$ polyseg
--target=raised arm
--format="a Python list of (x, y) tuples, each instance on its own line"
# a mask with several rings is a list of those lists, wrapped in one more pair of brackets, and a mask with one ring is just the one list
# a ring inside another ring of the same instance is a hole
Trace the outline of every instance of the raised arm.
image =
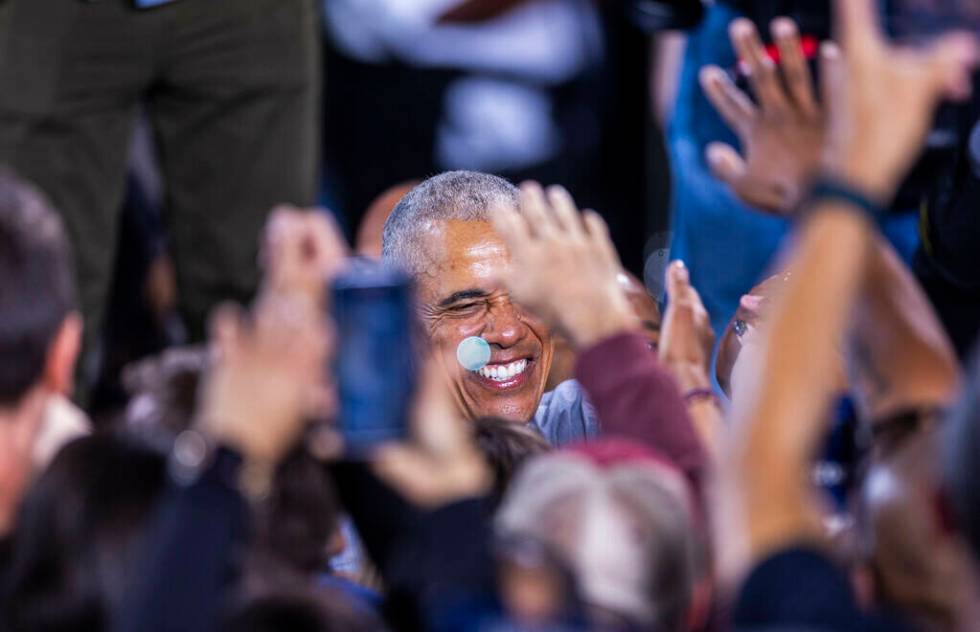
[(963, 97), (969, 90), (968, 70), (975, 54), (973, 40), (947, 35), (926, 53), (887, 46), (879, 32), (872, 0), (838, 0), (835, 6), (846, 63), (832, 53), (825, 64), (826, 102), (831, 105), (824, 170), (826, 186), (816, 189), (806, 204), (790, 265), (792, 275), (774, 309), (764, 337), (762, 368), (733, 411), (736, 436), (730, 453), (737, 513), (741, 516), (749, 560), (756, 561), (788, 545), (818, 537), (817, 512), (808, 478), (809, 463), (824, 431), (822, 422), (828, 402), (835, 353), (862, 285), (873, 244), (873, 226), (865, 207), (885, 206), (921, 147), (936, 103), (941, 97)]
[(878, 239), (872, 251), (862, 294), (857, 306), (855, 325), (848, 344), (849, 371), (860, 414), (873, 427), (902, 413), (924, 413), (946, 407), (955, 395), (959, 380), (959, 368), (953, 348), (931, 304), (911, 272), (883, 239)]
[(597, 410), (604, 436), (616, 435), (642, 442), (675, 462), (695, 482), (699, 481), (705, 465), (705, 451), (689, 419), (677, 383), (636, 331), (640, 325), (616, 279), (621, 267), (603, 221), (593, 212), (579, 213), (567, 191), (559, 187), (549, 188), (546, 194), (537, 184), (524, 184), (521, 197), (521, 213), (501, 210), (494, 223), (512, 253), (512, 272), (505, 281), (514, 298), (564, 332), (580, 352), (576, 373)]
[(319, 300), (326, 274), (335, 269), (344, 252), (326, 237), (340, 239), (335, 230), (315, 217), (288, 210), (275, 215), (267, 252), (270, 268), (263, 294), (249, 319), (236, 308), (223, 309), (214, 317), (212, 342), (217, 356), (205, 380), (195, 430), (181, 435), (174, 447), (170, 470), (174, 480), (149, 530), (141, 567), (111, 628), (118, 631), (158, 631), (211, 632), (217, 629), (227, 593), (237, 580), (242, 549), (247, 545), (251, 513), (247, 498), (264, 495), (276, 465), (301, 435), (325, 359), (328, 342)]

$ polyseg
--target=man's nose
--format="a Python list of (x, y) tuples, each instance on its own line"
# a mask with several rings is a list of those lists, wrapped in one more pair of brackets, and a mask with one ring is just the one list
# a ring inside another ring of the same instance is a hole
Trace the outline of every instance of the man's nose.
[(512, 346), (524, 338), (527, 333), (527, 326), (521, 318), (519, 309), (508, 301), (501, 304), (494, 305), (489, 311), (483, 336), (488, 343), (498, 345), (505, 348)]

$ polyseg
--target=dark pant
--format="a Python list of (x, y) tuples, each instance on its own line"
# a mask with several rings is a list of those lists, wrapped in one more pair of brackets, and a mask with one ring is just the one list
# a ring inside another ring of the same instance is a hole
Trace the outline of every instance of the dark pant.
[(279, 202), (310, 205), (315, 195), (319, 77), (318, 24), (314, 0), (180, 0), (154, 9), (136, 10), (131, 0), (6, 0), (0, 3), (0, 160), (40, 186), (63, 215), (72, 243), (89, 350), (101, 327), (112, 271), (130, 137), (138, 110), (145, 106), (156, 137), (166, 189), (165, 219), (176, 264), (181, 309), (193, 339), (201, 339), (208, 310), (219, 300), (247, 300), (257, 287), (257, 241), (268, 210)]

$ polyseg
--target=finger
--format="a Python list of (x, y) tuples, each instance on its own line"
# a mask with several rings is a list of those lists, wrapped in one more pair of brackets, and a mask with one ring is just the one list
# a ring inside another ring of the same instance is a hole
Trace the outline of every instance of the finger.
[(835, 0), (834, 10), (835, 30), (835, 38), (850, 55), (856, 54), (860, 51), (877, 45), (881, 40), (881, 35), (878, 20), (875, 0)]
[(747, 134), (750, 126), (757, 116), (757, 108), (745, 94), (735, 86), (724, 71), (716, 66), (706, 66), (701, 71), (699, 76), (701, 85), (707, 97), (722, 118), (740, 137)]
[(936, 41), (929, 55), (930, 73), (934, 79), (937, 95), (951, 99), (962, 100), (969, 97), (972, 89), (971, 72), (977, 61), (977, 46), (975, 38), (970, 34), (957, 33), (944, 36)]
[(688, 293), (688, 301), (700, 322), (706, 322), (709, 315), (698, 290), (694, 286), (689, 286)]
[(227, 357), (237, 349), (242, 327), (242, 309), (236, 305), (227, 303), (217, 307), (212, 314), (210, 325), (210, 340), (217, 350), (220, 359)]
[(502, 208), (491, 215), (491, 222), (500, 237), (508, 247), (513, 257), (519, 258), (523, 250), (533, 241), (527, 219), (514, 209), (508, 208)]
[(322, 462), (331, 462), (341, 459), (344, 453), (344, 444), (343, 435), (330, 425), (326, 423), (316, 423), (310, 429), (306, 438), (305, 445), (313, 457)]
[(527, 182), (521, 185), (520, 202), (521, 210), (533, 236), (539, 238), (549, 238), (553, 232), (553, 223), (549, 216), (550, 210), (540, 185), (535, 182)]
[(820, 111), (814, 95), (813, 80), (807, 61), (803, 53), (802, 45), (797, 27), (793, 20), (784, 17), (773, 20), (771, 27), (772, 36), (776, 43), (780, 56), (780, 65), (790, 97), (804, 115), (811, 118), (819, 115)]
[(668, 267), (666, 275), (666, 284), (669, 302), (676, 298), (680, 297), (686, 287), (689, 283), (689, 273), (683, 260), (674, 260)]
[(574, 237), (580, 237), (584, 236), (584, 230), (581, 217), (572, 197), (564, 187), (555, 185), (549, 188), (547, 192), (548, 198), (557, 223), (565, 232)]
[(845, 69), (841, 48), (834, 42), (826, 41), (821, 43), (819, 52), (820, 56), (820, 83), (821, 99), (828, 109), (832, 109), (837, 100), (834, 95), (839, 95), (843, 85)]
[(789, 105), (783, 88), (779, 80), (775, 64), (766, 52), (753, 23), (744, 17), (734, 20), (730, 28), (730, 36), (737, 54), (747, 72), (749, 83), (762, 110), (773, 113), (781, 113), (787, 111)]
[(310, 236), (314, 259), (321, 274), (328, 279), (336, 275), (342, 267), (349, 250), (348, 245), (332, 213), (323, 209), (318, 209), (306, 215), (310, 232)]
[(758, 318), (769, 303), (770, 299), (764, 296), (752, 294), (746, 294), (741, 297), (739, 305), (749, 317)]
[(729, 145), (718, 142), (712, 142), (706, 149), (706, 159), (710, 171), (717, 179), (726, 184), (733, 187), (744, 177), (747, 169), (746, 163), (734, 148)]
[(618, 270), (622, 267), (618, 255), (609, 235), (608, 226), (598, 213), (592, 210), (587, 210), (584, 214), (584, 221), (589, 238), (595, 246), (599, 254), (608, 266), (612, 269)]

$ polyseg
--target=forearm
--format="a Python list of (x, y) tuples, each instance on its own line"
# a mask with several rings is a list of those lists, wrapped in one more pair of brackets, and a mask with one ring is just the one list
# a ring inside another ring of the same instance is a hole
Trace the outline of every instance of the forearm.
[(713, 461), (717, 459), (721, 450), (726, 428), (723, 410), (718, 399), (714, 394), (713, 384), (705, 368), (695, 363), (665, 363), (666, 367), (674, 378), (684, 398), (688, 416), (705, 449)]
[(913, 408), (941, 407), (947, 405), (956, 392), (959, 376), (957, 360), (950, 342), (929, 301), (910, 272), (887, 243), (880, 238), (872, 249), (862, 297), (858, 305), (849, 356), (849, 367), (860, 412), (863, 418), (871, 421)]
[(402, 629), (432, 629), (436, 620), (467, 599), (483, 597), (493, 591), (493, 567), (490, 555), (491, 535), (490, 512), (484, 498), (463, 498), (434, 510), (423, 510), (413, 505), (373, 473), (369, 465), (363, 462), (334, 463), (331, 469), (340, 496), (372, 561), (378, 566), (388, 593), (386, 615)]
[(790, 269), (792, 276), (776, 305), (764, 341), (764, 360), (756, 381), (746, 389), (746, 396), (735, 403), (734, 420), (739, 436), (734, 454), (736, 473), (739, 478), (750, 553), (755, 559), (790, 540), (811, 534), (814, 514), (807, 474), (811, 458), (825, 429), (822, 424), (833, 382), (836, 351), (860, 286), (862, 268), (867, 257), (871, 227), (868, 220), (838, 203), (824, 203), (825, 207), (816, 210), (801, 230)]
[(186, 487), (175, 484), (160, 508), (156, 519), (148, 532), (142, 566), (113, 626), (117, 632), (177, 631), (208, 632), (219, 629), (220, 614), (225, 606), (228, 591), (237, 579), (238, 567), (247, 540), (249, 515), (247, 504), (231, 480), (237, 478), (240, 465), (236, 456), (222, 453), (213, 466), (203, 474), (200, 480)]
[(576, 376), (588, 394), (598, 413), (604, 436), (619, 436), (645, 444), (668, 457), (694, 482), (700, 483), (707, 461), (705, 452), (688, 416), (686, 405), (673, 377), (648, 348), (645, 340), (638, 334), (620, 333), (595, 344), (581, 353), (576, 368)]

